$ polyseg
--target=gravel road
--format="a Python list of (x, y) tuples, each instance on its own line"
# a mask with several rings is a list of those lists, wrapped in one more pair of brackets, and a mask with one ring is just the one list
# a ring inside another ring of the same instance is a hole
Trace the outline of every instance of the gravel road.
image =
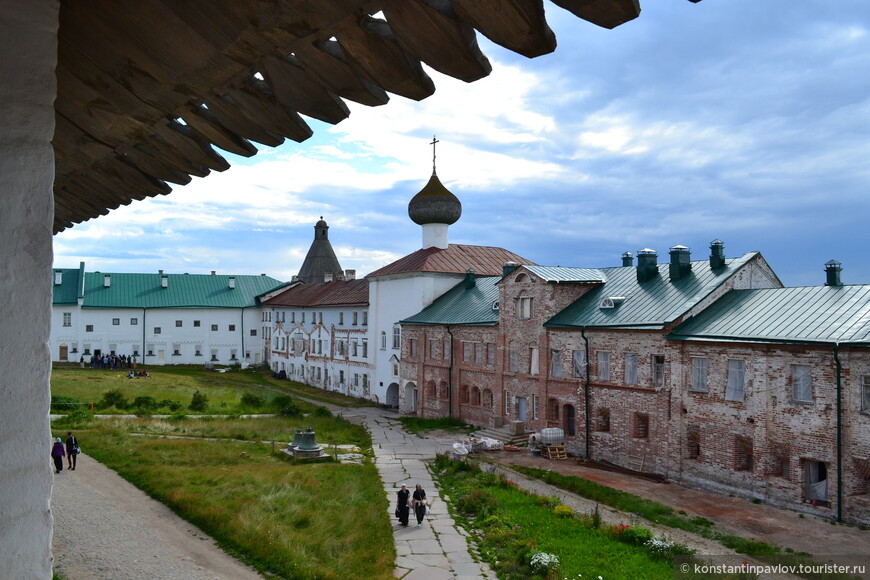
[(111, 470), (82, 453), (75, 471), (65, 470), (55, 475), (51, 506), (54, 518), (53, 549), (55, 569), (67, 580), (244, 580), (263, 579), (257, 572), (229, 556), (215, 545), (214, 540), (124, 480)]

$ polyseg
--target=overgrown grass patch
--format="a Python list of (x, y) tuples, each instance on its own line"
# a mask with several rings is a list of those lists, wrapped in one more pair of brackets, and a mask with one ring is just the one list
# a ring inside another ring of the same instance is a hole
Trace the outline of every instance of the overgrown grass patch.
[(477, 429), (473, 426), (468, 424), (462, 420), (454, 417), (447, 417), (427, 419), (407, 416), (398, 418), (406, 430), (419, 435), (427, 431), (440, 430), (455, 431), (465, 433), (469, 433)]
[[(369, 461), (362, 465), (333, 463), (293, 465), (271, 452), (271, 445), (230, 440), (181, 439), (132, 435), (133, 431), (158, 434), (173, 426), (173, 422), (132, 419), (84, 423), (76, 433), (87, 453), (213, 536), (225, 549), (264, 572), (288, 579), (392, 578), (395, 555), (391, 524), (385, 515), (387, 502), (376, 468)], [(272, 418), (242, 419), (180, 420), (193, 433), (210, 436), (239, 435), (250, 442), (270, 438), (257, 435), (287, 430), (287, 419)], [(367, 432), (338, 418), (323, 418), (316, 429), (327, 438), (368, 441)]]

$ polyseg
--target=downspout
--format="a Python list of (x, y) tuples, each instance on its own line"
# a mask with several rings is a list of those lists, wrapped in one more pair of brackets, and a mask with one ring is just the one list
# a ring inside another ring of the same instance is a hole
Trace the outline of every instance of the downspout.
[(244, 319), (244, 315), (245, 307), (241, 307), (241, 325), (240, 323), (241, 330), (241, 345), (242, 347), (240, 355), (240, 364), (245, 358), (245, 342)]
[(590, 370), (589, 347), (589, 341), (585, 334), (585, 327), (581, 327), (581, 335), (585, 344), (585, 371), (584, 389), (585, 421), (585, 457), (587, 461), (591, 461), (590, 448), (590, 399), (589, 395), (590, 385)]
[(837, 425), (836, 429), (837, 463), (837, 522), (842, 522), (842, 419), (841, 396), (842, 387), (841, 378), (841, 374), (842, 368), (839, 356), (839, 343), (835, 343), (833, 347), (833, 352), (836, 368), (836, 403)]
[(451, 417), (453, 416), (452, 412), (453, 386), (452, 380), (453, 376), (454, 356), (454, 336), (448, 324), (446, 330), (450, 337), (450, 350), (448, 372), (448, 416)]
[(145, 362), (145, 353), (147, 352), (145, 343), (146, 337), (146, 308), (143, 308), (142, 326), (143, 330), (142, 334), (143, 338), (142, 347), (142, 351), (140, 355), (141, 362), (144, 366)]

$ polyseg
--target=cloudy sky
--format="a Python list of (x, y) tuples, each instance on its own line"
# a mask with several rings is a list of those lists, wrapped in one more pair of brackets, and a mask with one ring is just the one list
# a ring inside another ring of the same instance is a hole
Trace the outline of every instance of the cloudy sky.
[(611, 31), (595, 27), (546, 1), (547, 17), (560, 45), (553, 54), (530, 60), (478, 38), (494, 69), (490, 76), (469, 85), (427, 69), (438, 90), (420, 104), (394, 95), (386, 106), (370, 108), (350, 103), (351, 117), (336, 126), (310, 121), (316, 135), (302, 144), (291, 142), (248, 159), (227, 155), (234, 168), (207, 176), (158, 199), (138, 202), (54, 236), (55, 267), (76, 267), (84, 260), (89, 271), (266, 274), (286, 281), (297, 272), (314, 235), (313, 225), (322, 214), (330, 226), (329, 237), (343, 267), (365, 274), (421, 247), (421, 231), (407, 216), (407, 201), (423, 187), (431, 174), (433, 133), (438, 136), (437, 175), (463, 203), (463, 217), (450, 228), (450, 242), (504, 247), (538, 264), (589, 267), (616, 266), (622, 253), (652, 247), (664, 262), (671, 245), (691, 246), (694, 259), (706, 259), (710, 240), (723, 239), (729, 258), (759, 249), (786, 285), (816, 285), (824, 282), (823, 263), (832, 258), (842, 261), (844, 283), (870, 283), (868, 219), (870, 213), (870, 7), (865, 0), (727, 0), (645, 0), (641, 17)]

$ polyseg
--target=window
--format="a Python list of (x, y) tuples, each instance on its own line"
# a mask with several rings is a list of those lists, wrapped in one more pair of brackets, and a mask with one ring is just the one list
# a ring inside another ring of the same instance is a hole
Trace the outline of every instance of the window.
[(477, 341), (474, 345), (474, 363), (483, 363), (483, 344)]
[(438, 345), (438, 341), (435, 339), (429, 339), (429, 359), (437, 359), (438, 357), (437, 349)]
[(516, 344), (511, 344), (509, 351), (509, 371), (515, 373), (519, 372), (519, 361), (520, 355), (519, 348)]
[(358, 325), (358, 313), (357, 311), (353, 311), (352, 314), (352, 325)]
[(339, 384), (343, 385), (345, 382), (345, 371), (343, 370), (339, 370)]
[(813, 402), (812, 387), (812, 368), (808, 365), (792, 365), (791, 372), (793, 391), (793, 397), (795, 401), (802, 402)]
[(539, 395), (533, 393), (532, 398), (532, 416), (533, 420), (537, 420), (539, 417)]
[(751, 438), (743, 436), (735, 436), (734, 445), (734, 467), (735, 471), (752, 471), (754, 462), (753, 459), (753, 442)]
[(504, 394), (504, 413), (507, 417), (511, 415), (511, 396), (509, 392), (505, 391)]
[(635, 438), (645, 439), (649, 437), (649, 417), (647, 414), (639, 413), (634, 413), (633, 432), (632, 436)]
[(359, 356), (358, 355), (358, 343), (356, 339), (354, 339), (351, 343), (351, 355), (355, 357)]
[(181, 355), (180, 350), (180, 344), (173, 344), (173, 356), (179, 356)]
[(688, 425), (686, 434), (687, 456), (690, 459), (698, 459), (700, 456), (700, 428), (696, 425)]
[(211, 327), (211, 331), (215, 332), (218, 331), (218, 325), (216, 324), (212, 324)]
[(197, 344), (196, 346), (195, 344), (195, 356), (202, 356), (202, 346), (201, 344)]
[(157, 335), (162, 333), (162, 328), (160, 327), (154, 327), (153, 332), (153, 334)]
[(303, 310), (301, 313), (301, 323), (305, 323), (306, 316), (305, 316), (306, 314)]
[(409, 340), (409, 356), (412, 357), (416, 357), (417, 353), (417, 338), (413, 338)]
[(471, 395), (470, 404), (474, 406), (481, 406), (481, 391), (479, 387), (475, 386), (471, 390), (470, 397)]
[(85, 328), (85, 332), (93, 332), (94, 326), (92, 325), (86, 325)]
[(339, 312), (339, 325), (344, 325), (344, 312)]
[(861, 411), (864, 413), (870, 413), (870, 375), (864, 375), (861, 390)]
[[(368, 317), (367, 311), (363, 311), (362, 314), (362, 320), (361, 324), (365, 326), (366, 324), (367, 326), (368, 319), (367, 321)], [(366, 376), (368, 375), (363, 375)]]
[(318, 312), (317, 315), (319, 325), (323, 323), (323, 314), (322, 312)]
[(69, 312), (64, 312), (63, 315), (63, 326), (66, 327), (70, 327), (71, 325), (71, 313)]
[(484, 389), (482, 396), (482, 406), (487, 409), (492, 409), (493, 405), (493, 398), (492, 391), (488, 389)]
[(468, 385), (462, 385), (460, 388), (460, 403), (464, 404), (468, 404), (470, 400), (470, 391)]
[(362, 385), (363, 389), (367, 389), (369, 385), (369, 378), (368, 374), (363, 374), (362, 377)]
[(664, 387), (665, 362), (665, 357), (661, 355), (653, 355), (653, 388), (660, 389)]
[(550, 373), (551, 377), (556, 378), (562, 378), (562, 352), (559, 350), (551, 350), (551, 358)]
[(237, 325), (232, 324), (228, 325), (228, 329), (230, 332), (234, 332), (236, 330), (236, 326)]
[(445, 339), (443, 349), (443, 356), (444, 360), (450, 360), (451, 354), (452, 343), (450, 339)]
[(463, 362), (467, 362), (471, 360), (473, 352), (473, 343), (469, 342), (463, 341), (462, 346), (463, 344)]
[(538, 351), (538, 347), (530, 347), (529, 352), (529, 358), (530, 356), (529, 365), (529, 374), (533, 375), (537, 375), (539, 371)]
[(183, 321), (179, 320), (176, 320), (175, 322), (175, 326), (178, 327), (183, 327)]
[(547, 420), (553, 422), (559, 421), (559, 407), (560, 405), (558, 400), (554, 398), (549, 398), (547, 402)]
[(387, 347), (387, 335), (386, 331), (381, 331), (381, 347), (380, 345), (381, 350), (385, 350)]
[(130, 325), (134, 326), (138, 325), (138, 318), (131, 318), (130, 321)]
[(112, 325), (115, 326), (119, 326), (120, 324), (120, 319), (118, 318), (113, 318), (112, 321)]
[(393, 328), (392, 349), (399, 349), (401, 344), (401, 327), (395, 324)]
[(692, 367), (691, 390), (697, 392), (707, 392), (707, 388), (708, 358), (692, 358)]
[(295, 311), (293, 312), (291, 312), (291, 323), (294, 323), (295, 325), (296, 319), (296, 315)]
[(518, 299), (518, 307), (517, 311), (519, 319), (530, 319), (532, 311), (532, 298), (524, 296)]
[(392, 374), (394, 377), (398, 377), (399, 373), (399, 365), (394, 363), (393, 365), (392, 363)]
[(354, 387), (358, 387), (360, 383), (360, 377), (359, 373), (354, 373), (353, 376), (353, 385)]
[(596, 415), (596, 420), (595, 427), (597, 431), (604, 432), (610, 432), (610, 410), (607, 408), (599, 408)]
[(495, 365), (495, 343), (486, 343), (486, 361), (487, 365)]
[(638, 385), (638, 354), (625, 354), (625, 385)]
[(728, 367), (727, 384), (726, 388), (725, 399), (729, 401), (744, 401), (745, 379), (745, 363), (741, 360), (728, 360)]
[(197, 328), (201, 327), (201, 321), (199, 320), (194, 320), (193, 323), (193, 327)]
[(214, 362), (218, 361), (217, 351), (218, 350), (215, 349), (211, 350), (211, 356), (210, 360)]
[(364, 358), (368, 358), (368, 343), (367, 339), (363, 339), (362, 342), (362, 357)]
[(598, 364), (598, 380), (603, 381), (610, 381), (610, 353), (605, 351), (597, 352)]
[(255, 337), (257, 336), (257, 330), (255, 329), (251, 329), (250, 332), (250, 336)]
[(580, 350), (574, 350), (572, 354), (573, 366), (572, 373), (573, 371), (573, 377), (578, 378), (582, 378), (584, 375), (584, 351)]

